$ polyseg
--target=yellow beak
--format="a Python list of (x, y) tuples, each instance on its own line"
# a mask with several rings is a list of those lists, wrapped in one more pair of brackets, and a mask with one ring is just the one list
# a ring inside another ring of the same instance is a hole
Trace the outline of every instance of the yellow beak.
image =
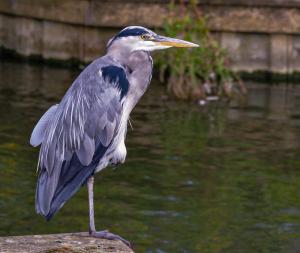
[(153, 41), (160, 45), (168, 46), (173, 47), (180, 47), (189, 48), (194, 47), (198, 47), (200, 46), (194, 43), (183, 40), (167, 37), (162, 36), (158, 36), (154, 38)]

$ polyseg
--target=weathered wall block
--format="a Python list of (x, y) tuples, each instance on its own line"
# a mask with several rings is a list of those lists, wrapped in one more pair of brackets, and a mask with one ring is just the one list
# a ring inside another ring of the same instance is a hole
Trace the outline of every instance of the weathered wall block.
[(290, 38), (290, 36), (282, 34), (272, 34), (270, 40), (270, 68), (272, 72), (282, 73), (286, 73), (289, 72), (288, 57), (287, 48), (288, 50), (288, 45)]
[(75, 58), (79, 59), (79, 48), (81, 36), (80, 35), (80, 29), (74, 26), (62, 23), (44, 21), (43, 24), (43, 51), (42, 56), (46, 59), (52, 59), (65, 60)]
[(116, 30), (112, 29), (101, 29), (93, 27), (84, 27), (81, 36), (82, 36), (80, 49), (81, 51), (81, 55), (80, 59), (81, 59), (85, 62), (89, 62), (93, 60), (96, 57), (105, 53), (105, 47), (110, 38), (115, 34)]
[(208, 15), (208, 24), (211, 30), (222, 31), (240, 32), (257, 33), (300, 33), (300, 12), (299, 8), (286, 7), (283, 2), (281, 8), (261, 7), (255, 6), (258, 1), (253, 1), (253, 5), (249, 7), (242, 6), (232, 6), (228, 5), (220, 6), (212, 6), (208, 5), (203, 7), (204, 13)]
[(288, 51), (288, 60), (289, 72), (292, 72), (296, 70), (300, 71), (300, 35), (295, 35), (297, 36), (291, 36), (289, 42), (290, 42), (288, 46), (287, 53)]
[(228, 52), (231, 65), (233, 70), (239, 71), (243, 71), (252, 72), (258, 70), (262, 70), (264, 71), (269, 70), (269, 57), (270, 59), (269, 50), (269, 35), (257, 34), (235, 33), (228, 33), (226, 32), (221, 34), (221, 45), (226, 48)]
[(33, 20), (25, 18), (20, 18), (18, 22), (19, 23), (15, 23), (15, 33), (16, 47), (16, 51), (26, 56), (33, 55), (41, 55), (43, 46), (41, 35), (43, 32), (43, 27), (42, 22), (36, 22)]

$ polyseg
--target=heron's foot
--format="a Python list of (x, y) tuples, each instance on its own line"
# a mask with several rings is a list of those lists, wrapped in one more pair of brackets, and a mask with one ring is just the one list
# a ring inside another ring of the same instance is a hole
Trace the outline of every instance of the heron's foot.
[(90, 232), (90, 236), (97, 238), (112, 240), (119, 240), (126, 244), (128, 247), (132, 248), (131, 245), (131, 243), (118, 235), (116, 235), (112, 233), (111, 233), (107, 230), (103, 230), (105, 231), (94, 231)]

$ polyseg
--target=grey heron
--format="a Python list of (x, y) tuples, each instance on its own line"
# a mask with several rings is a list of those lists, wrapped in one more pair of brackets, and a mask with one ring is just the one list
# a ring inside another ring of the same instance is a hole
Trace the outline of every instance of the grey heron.
[(118, 239), (129, 245), (127, 241), (122, 238), (107, 231), (96, 231), (94, 219), (93, 187), (95, 174), (110, 165), (115, 165), (124, 162), (126, 157), (125, 137), (130, 113), (149, 86), (152, 75), (153, 64), (150, 52), (155, 50), (173, 47), (197, 47), (198, 45), (182, 40), (161, 36), (146, 28), (139, 26), (131, 26), (122, 30), (107, 43), (107, 54), (95, 60), (86, 67), (75, 80), (62, 99), (59, 104), (54, 105), (49, 108), (34, 127), (30, 140), (30, 144), (35, 147), (41, 145), (38, 163), (38, 177), (36, 191), (36, 212), (44, 216), (49, 220), (77, 191), (81, 186), (87, 184), (89, 201), (89, 234), (96, 237), (110, 239)]

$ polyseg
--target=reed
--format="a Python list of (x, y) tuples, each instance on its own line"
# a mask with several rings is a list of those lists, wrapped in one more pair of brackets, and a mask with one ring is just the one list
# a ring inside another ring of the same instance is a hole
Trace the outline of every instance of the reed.
[(238, 75), (230, 70), (228, 58), (226, 50), (221, 47), (217, 41), (209, 31), (207, 27), (206, 18), (199, 9), (196, 0), (191, 0), (188, 4), (181, 2), (178, 6), (171, 2), (169, 9), (170, 12), (163, 27), (163, 31), (166, 36), (177, 37), (200, 44), (200, 48), (187, 49), (165, 50), (158, 58), (158, 64), (160, 72), (160, 80), (167, 83), (168, 91), (176, 97), (182, 99), (190, 100), (205, 99), (212, 96), (217, 97), (232, 97), (246, 92), (244, 85)]

